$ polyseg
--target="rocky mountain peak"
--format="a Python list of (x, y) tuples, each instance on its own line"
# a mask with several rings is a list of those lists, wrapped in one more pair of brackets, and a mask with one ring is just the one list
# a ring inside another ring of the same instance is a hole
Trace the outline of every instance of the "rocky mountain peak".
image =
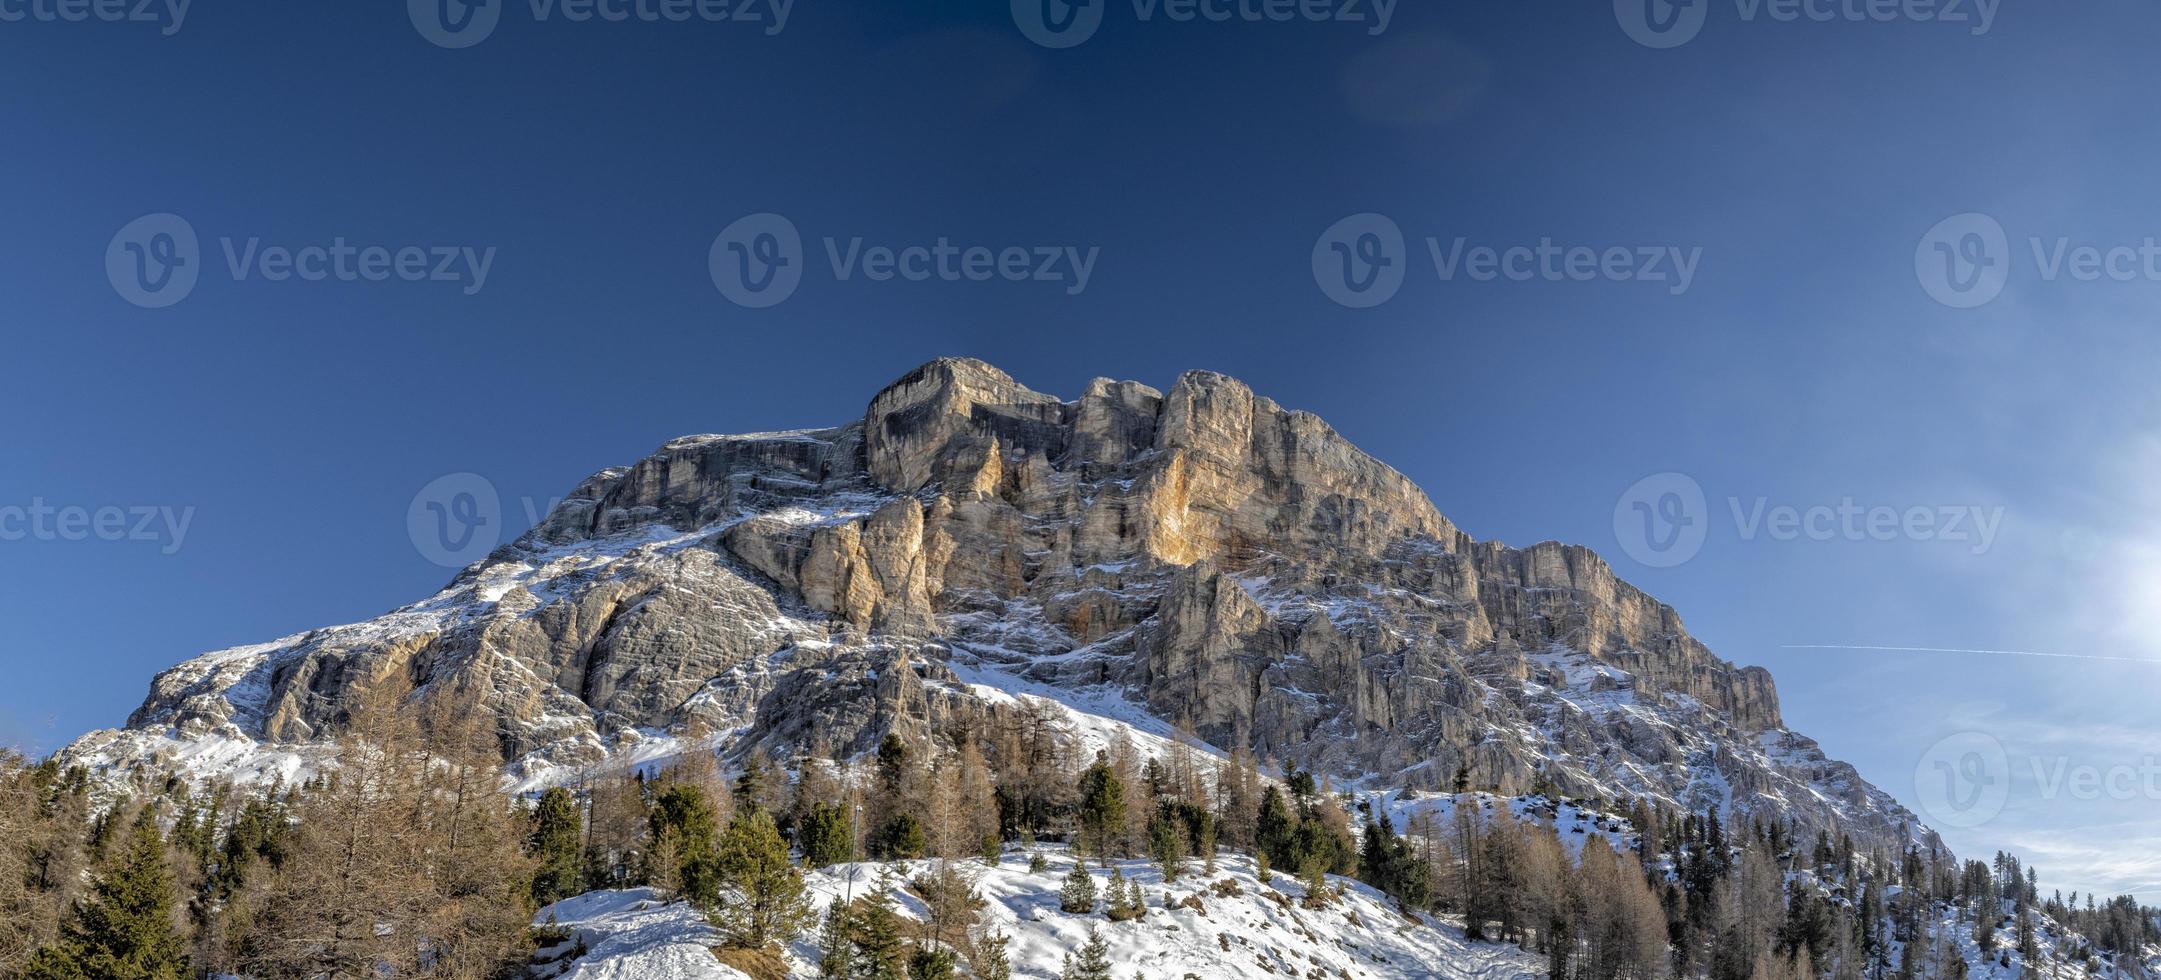
[(1445, 789), (1460, 770), (1479, 788), (1518, 794), (1542, 785), (1583, 796), (1651, 795), (1688, 807), (1770, 812), (1883, 840), (1914, 833), (1912, 815), (1782, 724), (1770, 674), (1726, 663), (1688, 635), (1674, 611), (1624, 582), (1590, 549), (1549, 542), (1518, 549), (1464, 535), (1401, 473), (1358, 450), (1314, 414), (1286, 410), (1229, 376), (1189, 371), (1167, 389), (1097, 378), (1073, 401), (1033, 391), (981, 360), (941, 357), (908, 373), (872, 397), (861, 419), (825, 429), (676, 439), (635, 464), (595, 472), (523, 538), (461, 573), (442, 594), (374, 620), (208, 655), (163, 673), (126, 730), (92, 733), (69, 751), (84, 762), (123, 769), (212, 756), (266, 773), (292, 771), (341, 726), (359, 691), (388, 683), (420, 700), (446, 698), (495, 717), (504, 755), (528, 786), (709, 743), (726, 752), (866, 751), (889, 731), (917, 737), (1012, 723), (1030, 704), (1057, 703), (1081, 733), (1169, 737), (1180, 724), (1210, 746), (1303, 765), (1365, 788)]

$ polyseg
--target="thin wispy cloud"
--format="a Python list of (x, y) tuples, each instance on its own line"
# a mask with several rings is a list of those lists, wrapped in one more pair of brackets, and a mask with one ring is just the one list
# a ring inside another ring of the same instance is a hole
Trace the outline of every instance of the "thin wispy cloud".
[(1791, 650), (1831, 650), (1993, 655), (2135, 663), (2161, 665), (2161, 658), (2146, 658), (2020, 650), (1873, 645), (1819, 644), (1784, 644), (1779, 648)]

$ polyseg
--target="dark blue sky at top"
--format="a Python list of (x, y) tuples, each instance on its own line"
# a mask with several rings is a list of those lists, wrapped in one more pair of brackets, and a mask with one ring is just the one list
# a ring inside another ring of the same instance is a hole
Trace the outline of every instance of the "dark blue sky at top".
[[(407, 539), (406, 507), (431, 479), (470, 470), (500, 489), (512, 525), (595, 469), (633, 461), (675, 435), (839, 424), (883, 384), (937, 354), (984, 357), (1036, 389), (1071, 396), (1098, 374), (1166, 385), (1187, 368), (1229, 372), (1289, 407), (1309, 409), (1420, 483), (1471, 534), (1521, 544), (1553, 538), (1595, 546), (1725, 657), (1774, 669), (1791, 724), (1911, 803), (1915, 768), (1947, 734), (1986, 731), (2030, 783), (2029, 760), (2136, 766), (2161, 744), (2157, 665), (1985, 655), (1789, 650), (1791, 643), (1939, 647), (2152, 657), (2161, 571), (2155, 388), (2158, 282), (2043, 281), (2027, 239), (2112, 245), (2161, 235), (2149, 74), (2161, 13), (2144, 3), (2005, 4), (1982, 37), (1960, 24), (1749, 21), (1719, 0), (1699, 38), (1668, 51), (1632, 43), (1608, 3), (1400, 4), (1378, 38), (1360, 25), (1144, 22), (1115, 0), (1095, 38), (1065, 51), (1030, 44), (1003, 3), (798, 1), (778, 36), (745, 25), (541, 22), (518, 0), (485, 43), (450, 51), (423, 40), (400, 3), (194, 3), (176, 34), (137, 24), (0, 22), (1, 504), (195, 508), (182, 548), (137, 541), (0, 540), (0, 739), (42, 749), (125, 718), (154, 671), (198, 652), (367, 617), (427, 594), (450, 577)], [(2022, 784), (2002, 817), (1950, 837), (1963, 852), (2018, 846), (2065, 886), (2161, 890), (2161, 869), (2101, 853), (2161, 838), (2149, 800), (2065, 800)], [(484, 288), (467, 296), (456, 283), (234, 281), (219, 242), (457, 246), (497, 250)], [(822, 241), (1100, 248), (1086, 290), (1039, 282), (837, 282)], [(1632, 281), (1440, 281), (1425, 258), (1425, 237), (1489, 245), (1677, 246), (1702, 252), (1688, 290)], [(2001, 506), (2003, 527), (1986, 553), (1943, 540), (1743, 540), (1728, 508), (1770, 505)], [(1358, 311), (1330, 302), (1309, 267), (1316, 236), (1346, 214), (1385, 213), (1413, 240), (1408, 281), (1390, 302)], [(779, 212), (802, 230), (808, 272), (796, 295), (768, 310), (733, 305), (708, 277), (707, 250), (723, 227), (753, 212)], [(1938, 305), (1915, 279), (1915, 246), (1938, 220), (1974, 210), (2010, 231), (2012, 277), (2001, 299), (1973, 311)], [(181, 214), (202, 238), (202, 282), (170, 309), (137, 309), (106, 280), (105, 248), (123, 224), (158, 211)], [(1615, 541), (1614, 504), (1642, 476), (1686, 472), (1710, 498), (1702, 554), (1673, 569), (1637, 565)]]

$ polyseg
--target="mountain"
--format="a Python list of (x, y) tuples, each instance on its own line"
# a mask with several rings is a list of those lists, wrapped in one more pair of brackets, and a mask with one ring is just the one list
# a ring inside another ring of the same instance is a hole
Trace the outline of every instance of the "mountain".
[(315, 766), (363, 692), (379, 688), (492, 716), (510, 772), (526, 788), (564, 782), (593, 767), (665, 758), (693, 745), (793, 758), (813, 746), (860, 753), (891, 731), (912, 735), (1009, 720), (1029, 703), (1057, 702), (1087, 732), (1171, 736), (1180, 725), (1217, 750), (1240, 747), (1368, 789), (1445, 790), (1462, 769), (1473, 786), (1511, 796), (1545, 788), (1579, 798), (1650, 796), (1693, 811), (1771, 814), (1893, 850), (1936, 839), (1909, 811), (1783, 724), (1771, 675), (1723, 661), (1688, 634), (1674, 610), (1624, 582), (1590, 549), (1550, 542), (1519, 549), (1465, 535), (1406, 477), (1356, 448), (1313, 414), (1287, 410), (1223, 374), (1188, 372), (1165, 392), (1136, 382), (1094, 381), (1073, 401), (1033, 391), (982, 361), (944, 358), (919, 367), (872, 397), (862, 418), (828, 429), (675, 439), (644, 460), (589, 476), (527, 534), (464, 570), (439, 594), (372, 620), (205, 655), (161, 673), (125, 728), (87, 734), (62, 755), (108, 773), (169, 769), (250, 779), (293, 778)]

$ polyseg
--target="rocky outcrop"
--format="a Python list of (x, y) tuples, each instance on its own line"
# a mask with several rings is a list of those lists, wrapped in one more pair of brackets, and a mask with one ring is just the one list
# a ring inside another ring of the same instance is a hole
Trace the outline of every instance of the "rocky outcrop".
[(1674, 610), (1620, 580), (1593, 551), (1550, 542), (1517, 549), (1465, 536), (1406, 477), (1360, 451), (1314, 415), (1285, 409), (1222, 374), (1190, 371), (1166, 390), (1098, 378), (1073, 402), (1034, 392), (979, 360), (937, 359), (874, 395), (861, 419), (823, 430), (676, 439), (642, 461), (588, 477), (529, 534), (460, 574), (442, 595), (377, 620), (202, 658), (160, 677), (128, 733), (100, 733), (81, 744), (83, 756), (122, 765), (149, 738), (303, 744), (335, 733), (360, 692), (385, 685), (494, 716), (505, 757), (537, 781), (696, 733), (723, 732), (727, 750), (869, 749), (888, 730), (923, 736), (981, 725), (1015, 709), (997, 683), (1118, 701), (1158, 726), (1185, 725), (1206, 741), (1373, 784), (1444, 789), (1461, 770), (1479, 787), (1517, 794), (1544, 783), (1586, 795), (1650, 794), (1697, 806), (1774, 807), (1802, 823), (1891, 838), (1911, 816), (1783, 727), (1769, 674), (1724, 662), (1687, 634)]

